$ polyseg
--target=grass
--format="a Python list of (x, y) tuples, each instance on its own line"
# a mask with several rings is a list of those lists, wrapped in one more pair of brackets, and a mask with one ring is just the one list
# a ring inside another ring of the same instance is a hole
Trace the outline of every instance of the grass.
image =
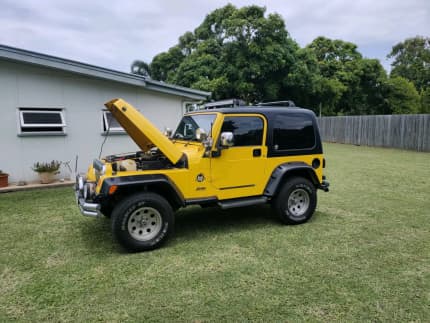
[(108, 219), (98, 220), (82, 217), (77, 210), (71, 188), (0, 194), (0, 321), (247, 321), (430, 321), (430, 154), (396, 150), (332, 144), (326, 144), (327, 176), (333, 186), (330, 193), (320, 192), (317, 212), (309, 223), (298, 226), (283, 226), (272, 216), (268, 207), (249, 208), (227, 211), (193, 208), (178, 212), (175, 236), (161, 249), (152, 252), (133, 254), (126, 253), (112, 240)]

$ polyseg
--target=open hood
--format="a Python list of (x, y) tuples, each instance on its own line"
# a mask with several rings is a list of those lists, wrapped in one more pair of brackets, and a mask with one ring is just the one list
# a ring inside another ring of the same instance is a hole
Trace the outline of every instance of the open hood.
[(182, 157), (183, 153), (145, 117), (131, 105), (122, 99), (118, 98), (105, 103), (105, 105), (115, 118), (144, 153), (154, 146), (158, 147), (163, 154), (175, 165)]

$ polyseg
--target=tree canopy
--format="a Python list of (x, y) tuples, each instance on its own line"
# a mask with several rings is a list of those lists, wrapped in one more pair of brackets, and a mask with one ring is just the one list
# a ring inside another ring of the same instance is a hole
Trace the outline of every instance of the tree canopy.
[(278, 14), (271, 14), (265, 17), (265, 8), (254, 6), (245, 7), (238, 9), (230, 4), (207, 15), (202, 24), (196, 28), (193, 33), (188, 32), (181, 36), (177, 45), (171, 48), (166, 52), (155, 56), (151, 64), (152, 77), (180, 85), (212, 91), (214, 100), (229, 97), (239, 97), (250, 102), (274, 99), (278, 98), (281, 94), (283, 79), (295, 62), (298, 46), (296, 42), (292, 40), (285, 28), (284, 20)]
[(287, 75), (288, 91), (294, 100), (305, 106), (320, 108), (325, 115), (374, 113), (383, 113), (384, 106), (381, 84), (386, 80), (386, 73), (379, 61), (372, 59), (366, 59), (359, 53), (355, 44), (339, 40), (333, 40), (323, 37), (318, 37), (310, 44), (304, 48), (297, 51), (297, 62), (291, 72)]
[(277, 14), (266, 14), (266, 8), (253, 5), (239, 8), (229, 4), (208, 14), (200, 25), (192, 32), (187, 32), (179, 38), (178, 43), (170, 49), (155, 56), (150, 64), (138, 60), (132, 63), (132, 72), (175, 84), (212, 92), (212, 99), (240, 98), (250, 103), (265, 101), (293, 99), (299, 106), (311, 108), (316, 112), (321, 111), (325, 115), (342, 115), (429, 112), (430, 62), (429, 38), (417, 37), (395, 45), (389, 55), (393, 59), (391, 76), (387, 73), (378, 60), (363, 57), (354, 43), (319, 36), (303, 49), (290, 37), (282, 17)]
[(393, 59), (391, 75), (394, 76), (401, 76), (411, 81), (419, 91), (424, 90), (430, 87), (430, 38), (417, 36), (417, 37), (407, 39), (404, 41), (395, 45), (390, 53), (387, 57)]
[(139, 60), (136, 60), (132, 63), (131, 68), (131, 72), (134, 74), (138, 74), (146, 77), (150, 77), (150, 65), (147, 63), (143, 61)]
[(391, 110), (389, 113), (397, 114), (418, 113), (420, 109), (420, 97), (413, 83), (404, 78), (400, 76), (394, 76), (389, 79), (385, 84), (386, 90), (385, 96), (387, 105)]

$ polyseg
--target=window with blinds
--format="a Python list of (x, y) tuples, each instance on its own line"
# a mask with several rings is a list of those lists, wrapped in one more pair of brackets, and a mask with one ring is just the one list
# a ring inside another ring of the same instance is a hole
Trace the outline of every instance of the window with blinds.
[(39, 134), (57, 134), (61, 135), (66, 133), (66, 124), (63, 109), (39, 108), (19, 108), (19, 126), (20, 134), (34, 135)]

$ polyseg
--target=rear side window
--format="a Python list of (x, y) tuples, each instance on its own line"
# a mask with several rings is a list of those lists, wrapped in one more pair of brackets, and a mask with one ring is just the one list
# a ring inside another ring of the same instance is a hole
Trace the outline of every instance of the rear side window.
[(314, 147), (316, 142), (314, 127), (310, 118), (305, 115), (298, 114), (294, 115), (279, 114), (274, 118), (273, 139), (273, 148), (275, 151), (284, 150), (288, 150), (309, 149)]
[(222, 127), (221, 132), (232, 132), (234, 135), (234, 146), (258, 146), (262, 145), (263, 134), (263, 130), (264, 124), (262, 119), (258, 117), (253, 117), (241, 116), (239, 117), (225, 117)]

